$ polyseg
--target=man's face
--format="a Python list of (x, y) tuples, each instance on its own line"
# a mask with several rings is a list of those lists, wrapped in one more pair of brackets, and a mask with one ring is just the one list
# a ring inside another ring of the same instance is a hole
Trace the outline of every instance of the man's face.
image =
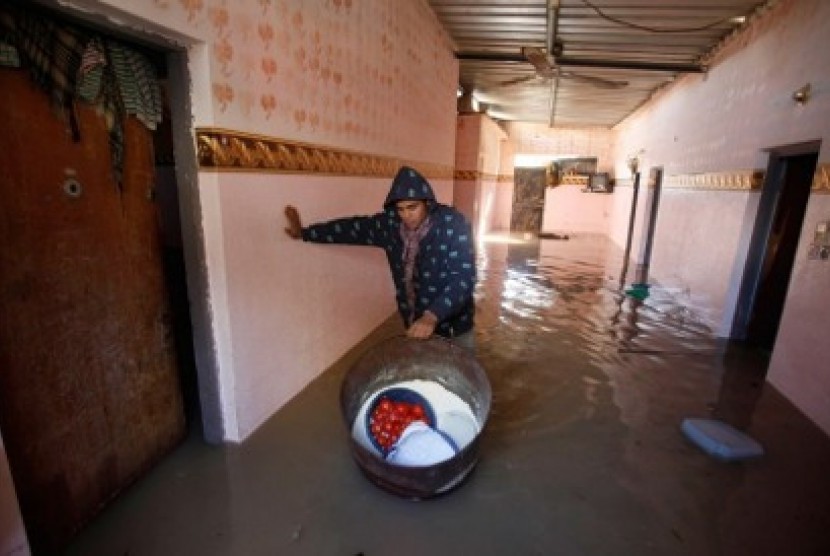
[(396, 203), (396, 209), (397, 213), (407, 228), (411, 230), (418, 228), (427, 216), (427, 208), (426, 201), (422, 200), (401, 200)]

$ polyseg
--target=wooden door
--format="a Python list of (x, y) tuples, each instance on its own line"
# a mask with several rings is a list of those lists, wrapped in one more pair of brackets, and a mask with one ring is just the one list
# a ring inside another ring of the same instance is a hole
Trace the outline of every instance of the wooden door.
[(541, 231), (544, 207), (546, 180), (546, 170), (542, 168), (514, 168), (514, 194), (511, 219), (511, 231), (539, 233)]
[(162, 266), (156, 206), (152, 200), (153, 162), (151, 133), (131, 116), (126, 123), (123, 193), (117, 190), (112, 179), (108, 136), (103, 118), (87, 105), (79, 105), (77, 113), (80, 138), (76, 143), (44, 92), (34, 87), (24, 70), (0, 68), (0, 196), (0, 367), (0, 425), (30, 543), (35, 553), (55, 553), (111, 498), (184, 438), (184, 417)]

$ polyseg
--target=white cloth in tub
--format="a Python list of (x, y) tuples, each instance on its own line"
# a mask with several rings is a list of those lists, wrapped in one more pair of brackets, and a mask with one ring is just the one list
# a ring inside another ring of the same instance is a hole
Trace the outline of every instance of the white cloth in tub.
[(406, 428), (386, 458), (391, 463), (403, 466), (426, 466), (438, 463), (451, 458), (456, 454), (456, 449), (444, 435), (420, 421), (415, 421)]

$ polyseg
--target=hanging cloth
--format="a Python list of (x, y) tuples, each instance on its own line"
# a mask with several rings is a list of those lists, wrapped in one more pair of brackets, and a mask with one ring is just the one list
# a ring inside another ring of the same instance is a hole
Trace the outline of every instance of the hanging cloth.
[(105, 120), (109, 135), (112, 174), (117, 190), (121, 192), (123, 182), (124, 146), (124, 123), (127, 115), (132, 114), (153, 131), (162, 119), (162, 102), (160, 88), (154, 68), (146, 56), (113, 40), (104, 41), (99, 37), (69, 25), (60, 23), (38, 12), (0, 1), (0, 56), (5, 64), (18, 65), (28, 71), (33, 82), (48, 94), (64, 119), (68, 120), (74, 141), (80, 141), (80, 134), (75, 113), (75, 99), (79, 98), (95, 104)]
[(87, 41), (85, 35), (74, 29), (56, 24), (51, 20), (25, 10), (19, 10), (13, 4), (0, 5), (0, 28), (8, 43), (15, 47), (20, 60), (20, 66), (27, 69), (33, 81), (50, 96), (54, 105), (69, 122), (74, 140), (78, 141), (80, 137), (73, 105), (77, 73), (84, 47)]
[(125, 113), (129, 115), (135, 115), (145, 126), (154, 131), (157, 125), (162, 119), (162, 105), (160, 89), (155, 69), (149, 61), (146, 56), (117, 42), (109, 41), (107, 47), (110, 59), (116, 78)]
[(77, 79), (77, 95), (86, 102), (94, 103), (98, 100), (101, 93), (105, 66), (107, 66), (106, 56), (102, 42), (98, 37), (94, 37), (87, 44), (83, 53)]
[(0, 41), (0, 66), (6, 67), (19, 68), (20, 66), (20, 58), (17, 50), (13, 45), (1, 40)]

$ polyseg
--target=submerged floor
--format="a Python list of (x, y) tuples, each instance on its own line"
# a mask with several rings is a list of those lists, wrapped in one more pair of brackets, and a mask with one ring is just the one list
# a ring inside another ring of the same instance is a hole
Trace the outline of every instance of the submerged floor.
[[(475, 471), (461, 487), (444, 497), (415, 503), (384, 492), (367, 481), (350, 458), (337, 400), (342, 375), (367, 347), (399, 331), (393, 318), (300, 394), (241, 446), (208, 447), (195, 435), (141, 481), (129, 489), (79, 536), (68, 553), (86, 555), (284, 555), (454, 555), (458, 554), (667, 555), (731, 555), (830, 554), (830, 440), (763, 379), (768, 359), (762, 353), (716, 341), (700, 322), (687, 294), (654, 285), (643, 300), (627, 294), (619, 250), (602, 237), (588, 236), (570, 239), (488, 242), (480, 258), (477, 327), (478, 356), (493, 386), (493, 404)], [(679, 425), (685, 417), (717, 417), (745, 431), (763, 444), (767, 455), (756, 461), (729, 464), (712, 459), (683, 438)]]

